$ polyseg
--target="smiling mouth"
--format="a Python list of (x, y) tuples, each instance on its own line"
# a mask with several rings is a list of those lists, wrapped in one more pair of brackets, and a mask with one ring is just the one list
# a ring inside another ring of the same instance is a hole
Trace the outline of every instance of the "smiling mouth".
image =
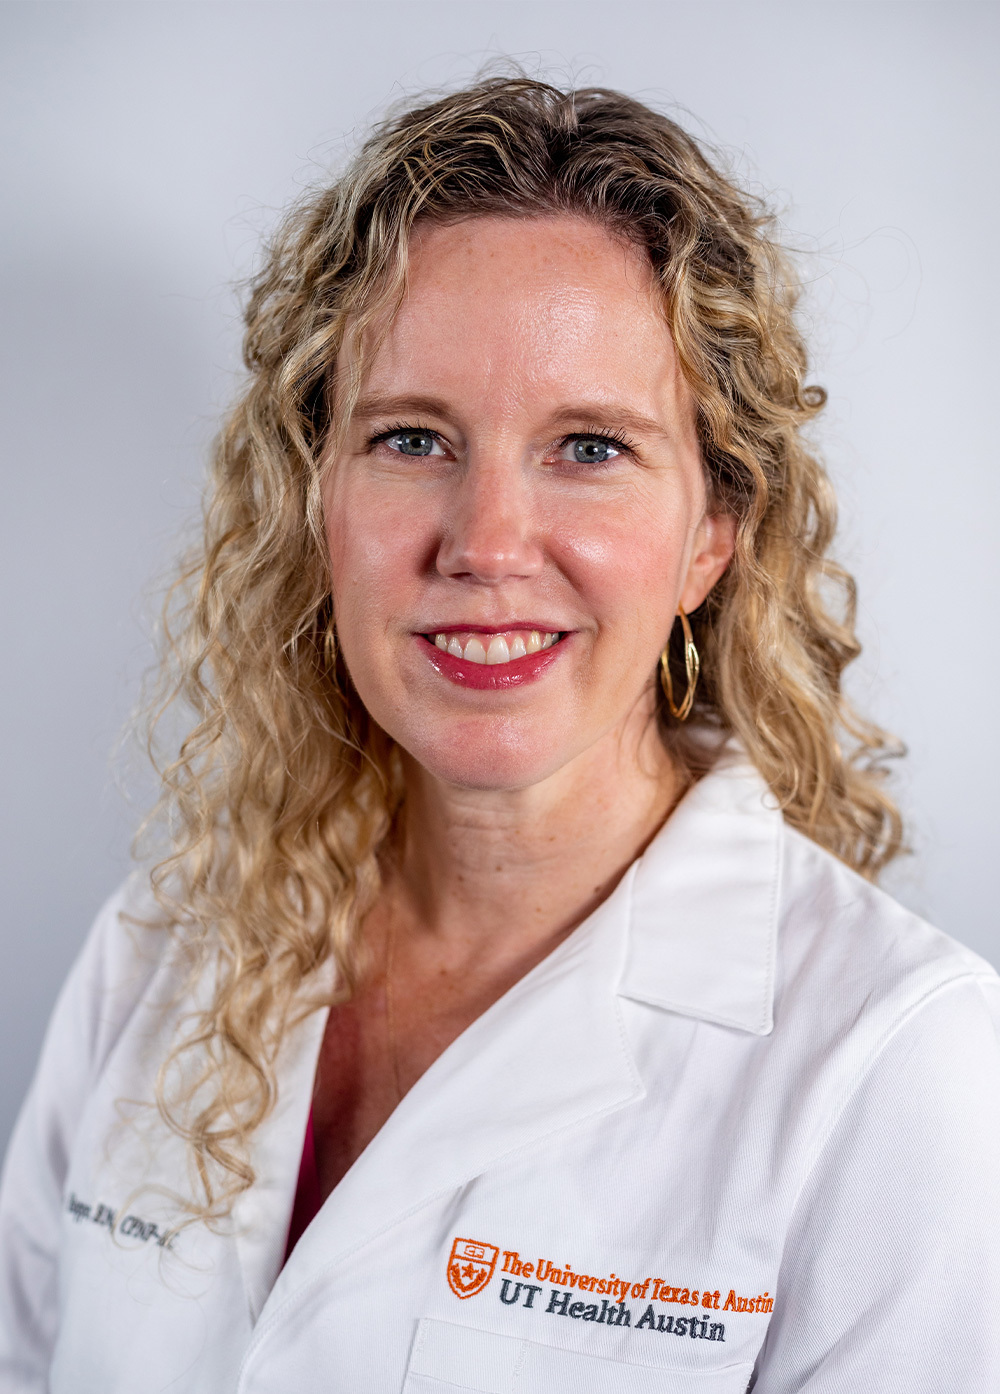
[(453, 631), (428, 633), (423, 636), (438, 649), (454, 658), (479, 665), (501, 666), (509, 664), (552, 648), (564, 636), (559, 632), (514, 629), (494, 632)]

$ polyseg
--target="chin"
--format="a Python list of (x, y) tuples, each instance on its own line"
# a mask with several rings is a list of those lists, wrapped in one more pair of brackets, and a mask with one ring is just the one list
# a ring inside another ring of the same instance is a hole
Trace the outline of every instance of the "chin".
[(445, 784), (472, 790), (495, 791), (523, 789), (539, 783), (559, 769), (571, 757), (571, 753), (556, 749), (552, 741), (542, 741), (520, 731), (471, 731), (467, 729), (450, 732), (438, 740), (400, 741), (409, 756), (434, 778)]

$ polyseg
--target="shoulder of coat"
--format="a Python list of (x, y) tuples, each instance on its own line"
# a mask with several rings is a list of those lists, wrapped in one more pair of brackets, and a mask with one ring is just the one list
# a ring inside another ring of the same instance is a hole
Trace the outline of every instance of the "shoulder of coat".
[(879, 1002), (902, 1012), (929, 993), (954, 981), (977, 980), (991, 991), (998, 983), (996, 970), (980, 956), (871, 883), (801, 833), (787, 826), (784, 830), (778, 941), (779, 975), (787, 987), (794, 981), (810, 980), (814, 990), (852, 1010), (864, 1000), (870, 1008)]

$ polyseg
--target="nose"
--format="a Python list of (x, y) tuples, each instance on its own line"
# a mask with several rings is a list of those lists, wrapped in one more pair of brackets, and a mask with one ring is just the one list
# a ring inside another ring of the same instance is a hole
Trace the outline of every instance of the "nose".
[(520, 459), (494, 454), (488, 459), (470, 459), (454, 487), (437, 557), (437, 570), (441, 576), (495, 586), (505, 581), (537, 575), (543, 567), (543, 555), (531, 502), (531, 493)]

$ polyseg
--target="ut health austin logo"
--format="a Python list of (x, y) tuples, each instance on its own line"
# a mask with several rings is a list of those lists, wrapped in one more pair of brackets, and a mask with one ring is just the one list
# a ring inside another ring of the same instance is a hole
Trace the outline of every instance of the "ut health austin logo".
[(499, 1251), (498, 1247), (468, 1239), (456, 1238), (453, 1243), (447, 1266), (447, 1280), (452, 1292), (461, 1299), (472, 1297), (484, 1289), (493, 1275)]

